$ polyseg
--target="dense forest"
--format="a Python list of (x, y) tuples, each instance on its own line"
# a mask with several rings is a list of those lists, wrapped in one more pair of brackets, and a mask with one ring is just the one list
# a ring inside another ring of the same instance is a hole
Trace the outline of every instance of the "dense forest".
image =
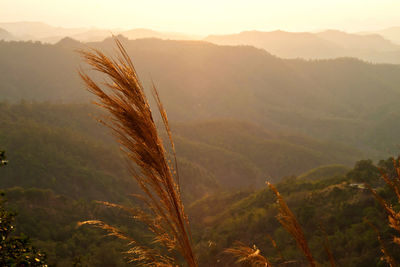
[[(195, 251), (201, 266), (233, 266), (233, 258), (222, 252), (236, 241), (257, 246), (263, 254), (275, 263), (290, 259), (296, 267), (307, 264), (292, 238), (275, 218), (278, 211), (273, 193), (267, 188), (266, 181), (274, 183), (298, 219), (316, 259), (324, 266), (329, 266), (329, 258), (321, 244), (326, 236), (338, 266), (384, 266), (376, 233), (364, 220), (368, 219), (377, 227), (394, 258), (399, 261), (398, 248), (391, 241), (393, 230), (388, 227), (385, 213), (362, 183), (367, 183), (399, 209), (394, 194), (381, 178), (380, 169), (393, 173), (391, 156), (398, 152), (397, 139), (400, 129), (397, 122), (400, 112), (397, 104), (400, 93), (400, 67), (396, 65), (377, 65), (350, 58), (310, 61), (298, 59), (280, 59), (263, 50), (247, 46), (221, 46), (199, 41), (170, 41), (154, 39), (129, 40), (121, 38), (148, 90), (154, 80), (167, 111), (175, 146), (181, 181), (181, 193), (191, 225)], [(74, 50), (95, 47), (112, 53), (112, 40), (84, 44), (67, 38), (54, 45), (30, 42), (0, 42), (0, 151), (6, 151), (8, 165), (0, 168), (0, 186), (7, 200), (5, 208), (16, 212), (16, 235), (28, 235), (34, 247), (44, 252), (49, 266), (128, 266), (126, 259), (127, 242), (107, 235), (103, 231), (87, 226), (78, 226), (78, 221), (101, 220), (115, 226), (144, 244), (152, 244), (151, 236), (145, 225), (122, 210), (109, 209), (98, 202), (105, 201), (127, 206), (142, 206), (132, 194), (140, 193), (140, 189), (126, 166), (126, 161), (110, 132), (96, 120), (108, 115), (89, 102), (94, 98), (84, 89), (77, 73), (78, 65), (101, 82), (101, 77), (89, 71)], [(168, 134), (163, 132), (160, 118), (155, 116), (164, 143), (168, 143)], [(267, 236), (271, 236), (278, 243), (275, 249)], [(167, 154), (173, 158), (173, 148), (166, 146)], [(150, 101), (151, 108), (156, 111), (155, 102)]]
[[(386, 156), (388, 151), (395, 153), (397, 144), (396, 135), (399, 131), (395, 122), (400, 114), (396, 100), (399, 96), (400, 70), (399, 65), (379, 65), (366, 63), (356, 59), (344, 59), (307, 61), (303, 60), (287, 60), (274, 57), (265, 51), (251, 47), (240, 47), (218, 46), (206, 42), (184, 41), (169, 41), (154, 39), (122, 40), (132, 58), (146, 88), (150, 87), (152, 78), (157, 87), (171, 121), (206, 121), (218, 118), (246, 121), (260, 125), (267, 129), (273, 129), (281, 132), (298, 133), (318, 139), (342, 142), (366, 153), (376, 159)], [(74, 50), (95, 47), (112, 52), (112, 40), (108, 39), (102, 42), (85, 44), (69, 39), (65, 39), (54, 45), (25, 42), (0, 42), (0, 77), (2, 83), (0, 99), (4, 101), (17, 102), (21, 99), (40, 101), (54, 101), (64, 103), (85, 103), (92, 98), (83, 88), (76, 71), (79, 65), (86, 68)]]

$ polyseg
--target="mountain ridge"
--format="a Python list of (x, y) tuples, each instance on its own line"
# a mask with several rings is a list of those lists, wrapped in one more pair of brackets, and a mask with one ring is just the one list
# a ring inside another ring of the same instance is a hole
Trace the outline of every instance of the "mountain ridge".
[(327, 30), (315, 33), (307, 32), (290, 32), (278, 30), (269, 32), (257, 31), (246, 31), (235, 34), (225, 35), (210, 35), (203, 39), (210, 42), (221, 45), (251, 45), (265, 50), (277, 56), (285, 58), (325, 59), (331, 59), (341, 57), (356, 57), (365, 60), (377, 63), (400, 63), (400, 46), (393, 43), (376, 34), (361, 35), (335, 30)]

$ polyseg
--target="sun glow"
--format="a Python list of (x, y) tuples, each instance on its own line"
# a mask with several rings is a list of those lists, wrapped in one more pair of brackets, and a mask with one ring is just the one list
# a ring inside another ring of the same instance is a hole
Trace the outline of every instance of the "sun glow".
[(400, 25), (400, 1), (372, 0), (334, 0), (307, 0), (303, 1), (293, 0), (272, 1), (250, 0), (221, 0), (217, 1), (207, 0), (200, 1), (188, 0), (153, 0), (143, 1), (121, 0), (88, 0), (84, 1), (76, 0), (61, 0), (57, 1), (49, 0), (34, 1), (30, 0), (0, 0), (0, 22), (23, 21), (41, 21), (53, 25), (67, 27), (91, 27), (114, 28), (151, 28), (156, 30), (182, 32), (203, 35), (215, 33), (231, 33), (246, 30), (263, 30), (267, 31), (279, 29), (291, 31), (310, 31), (331, 28), (353, 31), (375, 30), (395, 25)]

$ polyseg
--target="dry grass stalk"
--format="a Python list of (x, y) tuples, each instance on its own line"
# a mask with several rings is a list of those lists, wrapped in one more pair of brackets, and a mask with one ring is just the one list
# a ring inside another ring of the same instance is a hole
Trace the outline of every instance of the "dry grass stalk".
[(92, 225), (108, 232), (108, 236), (114, 236), (120, 239), (128, 241), (131, 248), (125, 253), (131, 256), (129, 262), (137, 263), (143, 266), (156, 266), (160, 267), (165, 266), (171, 266), (172, 258), (168, 257), (162, 255), (156, 251), (143, 246), (138, 245), (133, 239), (125, 235), (116, 228), (101, 221), (97, 220), (88, 220), (90, 221), (80, 222), (77, 226), (86, 225)]
[[(393, 208), (392, 204), (387, 201), (380, 196), (369, 184), (364, 185), (369, 189), (377, 201), (383, 208), (387, 214), (388, 218), (388, 225), (395, 230), (400, 234), (400, 212), (396, 212)], [(382, 178), (385, 182), (394, 192), (400, 204), (400, 158), (396, 158), (398, 159), (393, 159), (393, 164), (395, 171), (395, 176), (392, 178), (390, 178), (388, 173), (381, 169), (380, 170)], [(371, 223), (367, 222), (374, 229), (377, 234), (377, 237), (380, 244), (383, 255), (382, 259), (386, 261), (390, 266), (398, 266), (397, 262), (391, 257), (386, 248), (377, 228), (373, 225)], [(400, 245), (400, 239), (398, 236), (394, 236), (393, 241), (395, 244)]]
[[(377, 202), (381, 204), (388, 216), (389, 226), (394, 229), (398, 232), (400, 233), (400, 212), (396, 212), (393, 208), (391, 204), (389, 203), (379, 195), (378, 194), (373, 188), (368, 185), (365, 186), (370, 190), (370, 191), (373, 195), (377, 201)], [(400, 245), (399, 239), (398, 237), (394, 237), (394, 242)]]
[(237, 259), (237, 263), (245, 265), (249, 265), (253, 267), (270, 267), (272, 266), (266, 258), (260, 254), (260, 251), (254, 244), (253, 248), (247, 246), (240, 242), (236, 242), (234, 246), (234, 247), (226, 249), (224, 252), (232, 255), (236, 257)]
[[(165, 150), (157, 131), (147, 99), (134, 67), (127, 53), (120, 42), (114, 39), (119, 50), (119, 56), (115, 59), (108, 57), (100, 51), (95, 49), (79, 52), (93, 70), (106, 74), (109, 80), (104, 83), (105, 89), (102, 88), (86, 74), (81, 70), (79, 74), (86, 84), (89, 91), (96, 95), (99, 101), (97, 104), (107, 110), (111, 115), (110, 121), (102, 122), (111, 128), (127, 158), (132, 163), (131, 168), (134, 177), (144, 193), (142, 198), (150, 212), (136, 212), (136, 217), (146, 223), (149, 228), (155, 235), (155, 241), (163, 245), (171, 252), (175, 251), (181, 254), (188, 266), (197, 266), (197, 262), (193, 251), (188, 219), (185, 213), (179, 190), (178, 177), (169, 165)], [(135, 242), (130, 243), (134, 246), (127, 252), (149, 266), (161, 264), (152, 256), (152, 250), (137, 246)], [(162, 118), (173, 148), (174, 148), (166, 114), (156, 91), (153, 87), (153, 92), (157, 102)], [(156, 259), (165, 259), (165, 265), (176, 265), (179, 260), (158, 255)], [(140, 172), (135, 172), (133, 164), (139, 167)]]
[(389, 265), (391, 267), (396, 267), (398, 266), (396, 262), (393, 257), (389, 254), (388, 250), (386, 247), (385, 243), (384, 243), (377, 227), (367, 220), (364, 221), (375, 231), (380, 245), (381, 252), (383, 253), (383, 257), (380, 259), (386, 261)]
[(319, 227), (323, 234), (324, 240), (323, 244), (325, 252), (327, 253), (331, 266), (334, 267), (336, 266), (335, 260), (333, 255), (331, 247), (329, 243), (328, 235), (327, 235), (326, 231), (322, 225), (321, 223)]
[(287, 205), (283, 198), (275, 187), (271, 183), (267, 182), (267, 184), (276, 197), (279, 208), (279, 212), (277, 218), (280, 223), (292, 236), (295, 240), (298, 246), (302, 251), (306, 257), (309, 265), (313, 267), (318, 266), (312, 255), (305, 237), (301, 227), (293, 213)]
[[(394, 229), (400, 234), (400, 212), (396, 212), (391, 204), (380, 196), (372, 187), (367, 184), (365, 185), (370, 191), (373, 195), (377, 201), (384, 209), (388, 216), (389, 226)], [(400, 158), (393, 160), (393, 164), (395, 169), (395, 176), (392, 180), (389, 176), (384, 170), (380, 170), (382, 178), (390, 188), (394, 191), (400, 204)], [(400, 241), (399, 237), (394, 237), (393, 241), (400, 246)]]
[(276, 241), (273, 239), (271, 235), (267, 234), (267, 237), (270, 241), (273, 247), (274, 247), (278, 254), (280, 260), (284, 261), (285, 260), (281, 251), (277, 245)]
[(117, 237), (121, 239), (131, 241), (131, 239), (125, 235), (116, 228), (101, 221), (97, 220), (87, 220), (89, 221), (80, 222), (79, 221), (78, 226), (87, 225), (93, 225), (108, 232), (108, 235)]

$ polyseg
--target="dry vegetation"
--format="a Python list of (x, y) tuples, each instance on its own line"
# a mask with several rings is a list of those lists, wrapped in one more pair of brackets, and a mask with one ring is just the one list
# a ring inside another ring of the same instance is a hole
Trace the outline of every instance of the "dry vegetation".
[[(308, 262), (309, 266), (318, 266), (318, 264), (312, 255), (301, 227), (296, 218), (277, 189), (271, 184), (267, 182), (269, 187), (276, 197), (279, 211), (277, 218), (280, 223), (295, 240), (299, 249), (303, 252)], [(224, 251), (230, 254), (237, 258), (237, 263), (249, 264), (251, 266), (272, 266), (270, 262), (262, 255), (255, 245), (251, 248), (237, 241), (235, 246)], [(379, 202), (386, 212), (388, 217), (388, 225), (400, 235), (400, 211), (396, 211), (391, 203), (383, 198), (370, 186), (366, 183), (366, 187), (371, 191), (377, 202)], [(387, 185), (392, 189), (400, 204), (400, 156), (396, 161), (394, 158), (393, 163), (395, 172), (392, 174), (381, 169), (381, 176)], [(365, 221), (376, 233), (381, 249), (383, 255), (381, 259), (387, 263), (390, 267), (399, 266), (395, 259), (391, 256), (386, 245), (381, 236), (377, 227), (367, 220)], [(324, 243), (322, 244), (329, 258), (330, 265), (334, 267), (336, 264), (325, 232), (321, 225), (321, 230), (324, 234)], [(400, 245), (400, 236), (393, 236), (393, 243)], [(278, 251), (284, 266), (288, 262), (284, 260), (282, 254)], [(275, 241), (269, 236), (273, 246), (277, 248)]]
[[(388, 225), (393, 229), (400, 235), (400, 211), (396, 211), (393, 207), (393, 205), (383, 198), (370, 186), (366, 184), (366, 186), (372, 193), (377, 201), (383, 208), (387, 214), (388, 218)], [(391, 174), (381, 169), (381, 176), (387, 185), (392, 189), (396, 196), (399, 203), (400, 203), (400, 157), (393, 160), (393, 164), (395, 172), (394, 174)], [(398, 264), (395, 260), (389, 253), (380, 235), (378, 230), (375, 226), (370, 223), (371, 227), (376, 231), (383, 255), (383, 259), (391, 266), (398, 266)], [(395, 244), (400, 245), (400, 236), (394, 236), (393, 241)]]
[[(111, 115), (110, 119), (102, 122), (111, 128), (121, 147), (126, 157), (133, 175), (144, 194), (137, 197), (145, 202), (146, 210), (132, 209), (107, 203), (110, 206), (115, 206), (129, 211), (137, 219), (145, 223), (154, 234), (154, 242), (162, 246), (169, 253), (165, 253), (139, 245), (133, 240), (127, 237), (113, 227), (99, 221), (87, 221), (82, 223), (95, 225), (106, 230), (111, 234), (129, 240), (131, 247), (128, 252), (130, 260), (145, 266), (174, 266), (180, 263), (178, 253), (185, 260), (188, 266), (197, 266), (197, 262), (193, 251), (188, 219), (185, 214), (180, 192), (178, 175), (167, 159), (166, 152), (157, 131), (148, 102), (131, 60), (120, 42), (116, 39), (116, 43), (120, 53), (116, 59), (110, 58), (98, 50), (84, 51), (80, 52), (85, 61), (95, 70), (107, 75), (109, 80), (104, 83), (104, 89), (81, 70), (80, 75), (85, 82), (89, 91), (96, 95), (99, 101), (98, 105), (107, 110)], [(174, 148), (166, 114), (156, 91), (154, 87), (153, 93), (170, 139), (172, 148)]]
[(237, 258), (237, 263), (240, 264), (247, 264), (251, 266), (258, 267), (264, 266), (267, 267), (272, 267), (272, 265), (265, 257), (260, 254), (260, 250), (254, 245), (252, 248), (247, 246), (240, 242), (236, 242), (234, 247), (226, 249), (225, 252), (234, 256)]
[(296, 218), (296, 217), (287, 205), (285, 201), (276, 188), (271, 183), (267, 183), (269, 187), (276, 197), (279, 211), (277, 218), (280, 223), (291, 235), (295, 240), (298, 246), (306, 257), (311, 267), (316, 267), (316, 262), (312, 255), (308, 245), (302, 229)]
[[(317, 266), (317, 263), (312, 255), (301, 227), (295, 216), (288, 206), (283, 198), (275, 186), (268, 182), (266, 183), (275, 196), (277, 201), (279, 211), (277, 217), (278, 221), (295, 240), (297, 245), (301, 250), (305, 256), (310, 266), (314, 267)], [(264, 256), (260, 255), (260, 251), (254, 246), (254, 248), (249, 247), (241, 243), (237, 243), (236, 247), (230, 248), (225, 250), (226, 253), (229, 253), (236, 257), (238, 263), (247, 263), (251, 266), (272, 266)], [(334, 266), (334, 262), (332, 254), (330, 253), (329, 246), (325, 246), (329, 252), (328, 254), (330, 257), (332, 266)], [(270, 239), (273, 246), (277, 249), (276, 242), (269, 236), (268, 238)], [(282, 254), (278, 251), (279, 256), (282, 261), (283, 259)], [(289, 263), (284, 261), (283, 264)]]

